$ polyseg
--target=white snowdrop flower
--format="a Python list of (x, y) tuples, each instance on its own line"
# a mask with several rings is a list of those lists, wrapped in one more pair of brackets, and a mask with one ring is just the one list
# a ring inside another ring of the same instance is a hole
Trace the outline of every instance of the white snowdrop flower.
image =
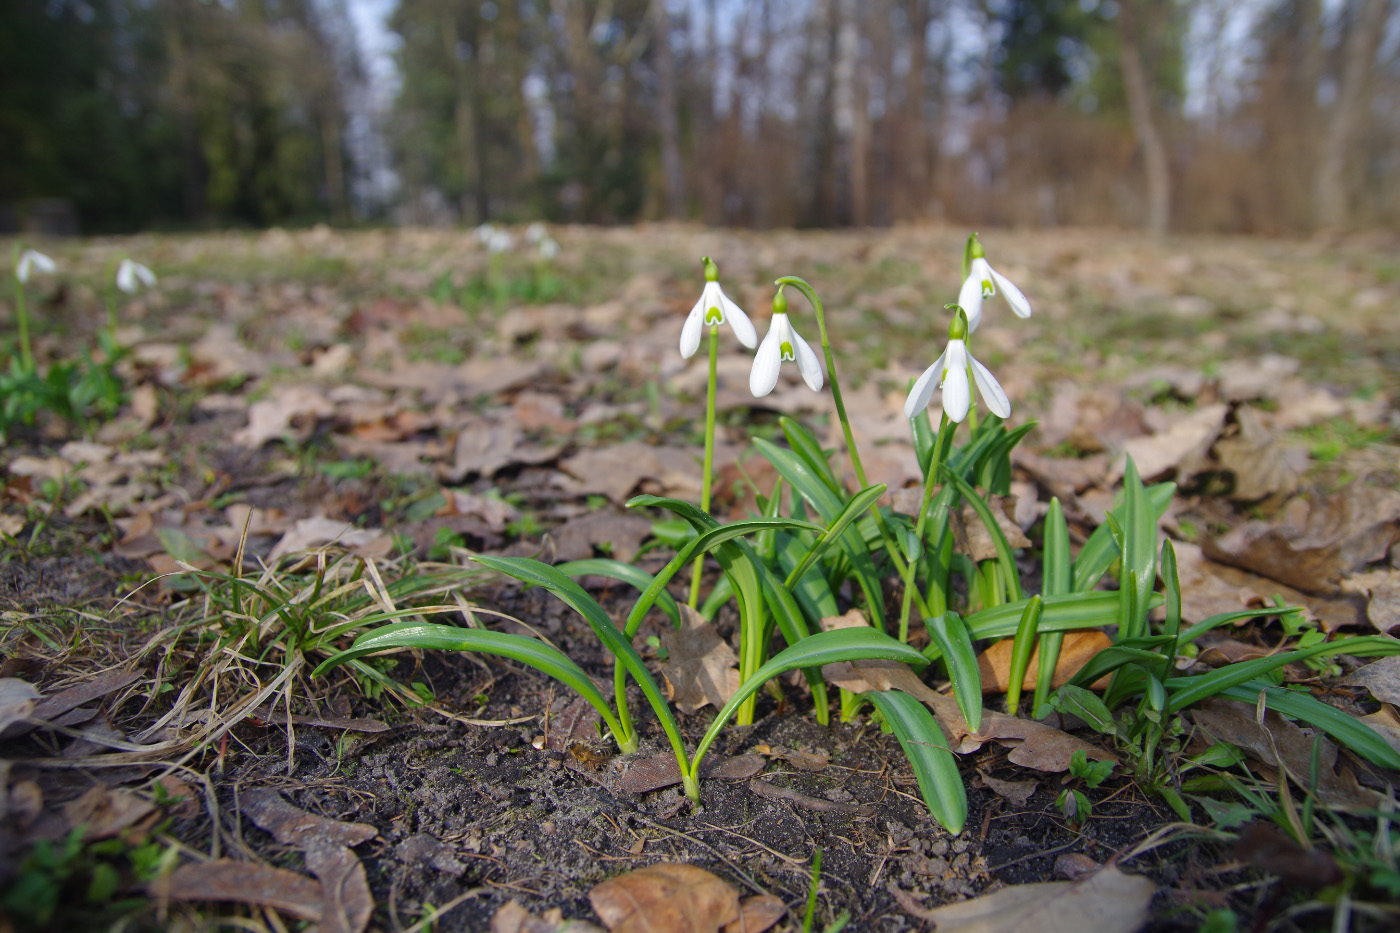
[(795, 361), (806, 384), (814, 391), (820, 391), (824, 383), (823, 372), (817, 355), (792, 326), (786, 312), (787, 300), (780, 289), (773, 301), (773, 314), (769, 330), (759, 347), (751, 371), (750, 388), (754, 397), (763, 397), (772, 392), (777, 383), (782, 361)]
[(496, 228), (494, 224), (487, 222), (479, 225), (473, 229), (473, 235), (484, 247), (496, 233)]
[(958, 303), (967, 314), (969, 332), (975, 332), (981, 321), (983, 299), (995, 296), (999, 287), (1015, 314), (1023, 318), (1030, 318), (1032, 311), (1028, 299), (1009, 279), (994, 270), (986, 260), (984, 251), (975, 233), (969, 239), (968, 253), (971, 258), (969, 273), (960, 290)]
[(21, 284), (27, 283), (31, 274), (31, 270), (46, 274), (54, 274), (56, 270), (56, 263), (49, 256), (32, 249), (26, 249), (21, 255), (15, 266), (15, 275)]
[(512, 248), (513, 242), (512, 238), (509, 232), (503, 229), (496, 228), (486, 240), (485, 245), (489, 253), (496, 254), (507, 252)]
[(928, 406), (935, 388), (942, 388), (942, 408), (951, 421), (959, 423), (965, 419), (971, 407), (971, 388), (968, 376), (970, 368), (973, 381), (990, 411), (1004, 419), (1010, 416), (1010, 404), (1006, 393), (991, 372), (971, 355), (964, 339), (968, 331), (959, 315), (949, 329), (949, 342), (944, 352), (919, 378), (911, 389), (904, 408), (906, 417), (912, 419)]
[(682, 329), (679, 347), (682, 358), (691, 358), (699, 348), (703, 328), (707, 325), (719, 325), (728, 320), (740, 342), (746, 347), (754, 348), (758, 342), (755, 328), (743, 310), (726, 296), (719, 285), (717, 267), (709, 257), (703, 257), (706, 282), (701, 296), (689, 313)]
[(548, 232), (546, 226), (541, 222), (536, 221), (529, 224), (523, 233), (525, 241), (536, 246), (548, 238)]
[(546, 234), (543, 238), (538, 241), (536, 245), (537, 250), (540, 257), (545, 260), (551, 260), (558, 256), (561, 248), (558, 242), (553, 238)]
[(121, 262), (116, 273), (116, 285), (123, 292), (127, 294), (135, 294), (140, 286), (151, 288), (156, 285), (157, 279), (154, 273), (147, 267), (128, 258)]

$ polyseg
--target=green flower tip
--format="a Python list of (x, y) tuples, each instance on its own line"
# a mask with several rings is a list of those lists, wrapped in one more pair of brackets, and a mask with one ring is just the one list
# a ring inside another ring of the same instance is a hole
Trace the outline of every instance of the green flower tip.
[(968, 333), (968, 326), (966, 313), (959, 304), (947, 304), (944, 309), (954, 311), (954, 316), (949, 326), (948, 334), (949, 340), (965, 340)]
[(968, 237), (967, 249), (966, 253), (969, 260), (974, 260), (980, 258), (985, 258), (985, 253), (978, 237), (978, 233), (974, 232)]
[(709, 256), (704, 256), (702, 260), (706, 282), (714, 282), (718, 280), (718, 270), (717, 266)]
[(783, 290), (783, 286), (780, 285), (774, 296), (772, 303), (772, 310), (773, 314), (786, 314), (788, 309), (788, 302)]

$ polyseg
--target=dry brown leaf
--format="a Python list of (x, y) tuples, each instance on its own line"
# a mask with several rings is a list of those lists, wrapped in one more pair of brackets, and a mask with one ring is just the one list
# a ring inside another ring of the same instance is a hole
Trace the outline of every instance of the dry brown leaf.
[[(1052, 687), (1058, 687), (1067, 682), (1099, 652), (1112, 644), (1112, 640), (1099, 629), (1066, 632), (1052, 679)], [(984, 693), (1005, 693), (1010, 686), (1010, 670), (1014, 639), (1001, 639), (990, 646), (977, 657)], [(1032, 654), (1022, 685), (1023, 690), (1034, 690), (1039, 672), (1039, 643)], [(1093, 685), (1094, 689), (1103, 689), (1107, 682), (1106, 677)]]
[(1218, 540), (1205, 542), (1204, 551), (1208, 556), (1258, 573), (1308, 592), (1328, 594), (1337, 592), (1340, 577), (1372, 561), (1384, 558), (1390, 545), (1400, 536), (1400, 491), (1353, 483), (1329, 498), (1309, 502), (1300, 497), (1291, 500), (1280, 519), (1274, 522), (1255, 520), (1243, 524)]
[(96, 840), (112, 837), (133, 826), (155, 813), (155, 806), (148, 800), (128, 791), (97, 785), (77, 799), (66, 804), (63, 809), (63, 816), (69, 828), (80, 826), (84, 827), (84, 840)]
[(1299, 360), (1275, 354), (1268, 354), (1254, 359), (1236, 359), (1223, 369), (1219, 381), (1220, 396), (1233, 402), (1253, 399), (1271, 399), (1276, 398), (1280, 387), (1302, 366)]
[(711, 873), (695, 866), (663, 863), (620, 875), (594, 887), (589, 896), (595, 912), (612, 933), (716, 933), (740, 918), (739, 897), (734, 887)]
[[(1198, 472), (1206, 454), (1222, 430), (1228, 407), (1222, 404), (1204, 406), (1178, 419), (1165, 430), (1145, 437), (1132, 438), (1124, 442), (1123, 451), (1132, 457), (1143, 480), (1148, 481), (1175, 471), (1179, 481), (1184, 482)], [(1115, 480), (1122, 475), (1126, 460), (1115, 462), (1109, 478)]]
[(721, 928), (721, 933), (759, 933), (770, 928), (786, 915), (787, 909), (782, 900), (774, 895), (753, 895), (740, 901), (740, 918)]
[(275, 909), (306, 921), (317, 922), (321, 921), (323, 905), (322, 886), (308, 877), (288, 870), (229, 859), (220, 859), (209, 862), (187, 864), (150, 883), (147, 888), (148, 895), (157, 900), (233, 902)]
[(276, 790), (259, 788), (245, 792), (240, 800), (241, 810), (261, 828), (273, 835), (281, 843), (301, 848), (328, 843), (344, 846), (354, 846), (375, 837), (379, 833), (375, 827), (361, 823), (348, 823), (332, 820), (307, 812), (287, 803)]
[(500, 907), (492, 917), (490, 922), (489, 933), (603, 933), (603, 928), (584, 920), (565, 920), (562, 916), (562, 912), (556, 908), (549, 911), (542, 917), (536, 917), (517, 902), (513, 900)]
[[(578, 480), (566, 487), (573, 493), (594, 492), (603, 494), (616, 502), (625, 502), (631, 492), (645, 480), (655, 481), (659, 493), (685, 498), (699, 497), (701, 472), (699, 452), (692, 448), (671, 446), (654, 446), (640, 442), (627, 442), (619, 445), (584, 450), (559, 462), (560, 470)], [(731, 445), (717, 445), (715, 452), (715, 466), (718, 470), (738, 459), (739, 450)]]
[(282, 387), (274, 391), (270, 398), (252, 404), (249, 409), (249, 424), (233, 434), (233, 440), (243, 446), (255, 449), (272, 440), (289, 434), (301, 441), (310, 435), (319, 419), (332, 417), (335, 408), (320, 388), (299, 385)]
[(1393, 706), (1389, 704), (1385, 704), (1375, 712), (1359, 718), (1360, 722), (1376, 731), (1391, 747), (1400, 753), (1400, 717)]
[[(996, 559), (998, 553), (991, 534), (980, 517), (970, 504), (965, 503), (958, 516), (966, 535), (968, 556), (975, 561)], [(1016, 501), (1014, 496), (988, 496), (987, 501), (994, 520), (1012, 548), (1030, 547), (1031, 543), (1009, 513), (1014, 512)]]
[(1378, 700), (1385, 703), (1400, 705), (1400, 656), (1390, 656), (1364, 665), (1338, 681), (1339, 685), (1364, 687)]
[(316, 549), (326, 545), (341, 547), (367, 559), (380, 559), (387, 556), (393, 549), (393, 539), (382, 530), (358, 528), (347, 522), (328, 518), (324, 516), (317, 516), (297, 521), (273, 548), (266, 561), (272, 565), (283, 556)]
[(1009, 800), (1017, 806), (1025, 806), (1036, 790), (1038, 782), (1033, 780), (1025, 781), (1009, 781), (998, 779), (979, 769), (978, 772), (986, 786), (999, 796)]
[(1242, 828), (1234, 846), (1234, 852), (1237, 859), (1265, 872), (1276, 875), (1289, 886), (1300, 886), (1313, 891), (1340, 882), (1344, 876), (1331, 854), (1315, 847), (1305, 849), (1276, 827), (1255, 821)]
[(667, 627), (661, 630), (660, 638), (669, 653), (662, 667), (668, 687), (668, 696), (683, 712), (692, 713), (709, 703), (720, 709), (738, 689), (740, 682), (737, 656), (709, 622), (695, 609), (681, 605), (682, 628), (678, 630)]
[(594, 557), (594, 547), (601, 547), (607, 554), (623, 562), (631, 562), (645, 539), (651, 535), (651, 522), (635, 513), (621, 511), (609, 507), (570, 520), (550, 533), (554, 542), (556, 560), (562, 562)]
[[(23, 734), (18, 729), (28, 725), (22, 721), (31, 716), (40, 695), (38, 691), (32, 684), (18, 678), (2, 678), (0, 682), (0, 738)], [(12, 727), (17, 730), (10, 733)]]
[(889, 661), (861, 661), (827, 665), (823, 669), (823, 676), (831, 683), (852, 691), (900, 689), (929, 705), (943, 730), (950, 736), (950, 748), (962, 755), (978, 750), (986, 741), (996, 741), (1011, 748), (1007, 758), (1014, 763), (1040, 771), (1057, 772), (1068, 770), (1073, 752), (1080, 749), (1091, 759), (1118, 762), (1117, 757), (1105, 750), (1047, 725), (984, 709), (980, 731), (972, 733), (963, 717), (955, 699), (941, 695), (927, 687), (907, 665)]
[(1234, 414), (1239, 429), (1236, 435), (1219, 440), (1215, 448), (1216, 457), (1223, 468), (1234, 474), (1235, 482), (1229, 498), (1244, 501), (1253, 501), (1277, 494), (1290, 494), (1297, 491), (1302, 473), (1307, 467), (1307, 452), (1300, 447), (1281, 443), (1250, 408), (1242, 406)]
[(1132, 933), (1147, 923), (1149, 906), (1157, 886), (1148, 878), (1124, 874), (1111, 865), (1082, 880), (1073, 882), (1052, 882), (1012, 886), (978, 898), (933, 909), (928, 916), (940, 933), (1004, 933), (1011, 930), (1025, 930), (1037, 933), (1083, 933), (1086, 929), (1099, 933)]
[(1056, 874), (1069, 881), (1078, 881), (1100, 870), (1102, 866), (1087, 855), (1080, 853), (1071, 852), (1061, 854), (1055, 859), (1054, 867)]
[(473, 475), (489, 477), (507, 466), (519, 464), (531, 465), (553, 461), (563, 449), (562, 445), (540, 446), (523, 442), (520, 428), (512, 419), (495, 423), (472, 423), (458, 433), (454, 446), (453, 463), (445, 472), (447, 479), (455, 484)]
[(1378, 631), (1388, 634), (1400, 624), (1400, 570), (1384, 569), (1356, 574), (1343, 580), (1341, 586), (1343, 592), (1358, 594), (1367, 597), (1367, 618)]
[[(679, 766), (673, 753), (668, 751), (644, 757), (633, 757), (623, 762), (621, 771), (611, 783), (619, 791), (638, 794), (682, 783)], [(760, 772), (767, 764), (761, 755), (749, 753), (732, 757), (709, 755), (702, 759), (699, 779), (746, 780)]]
[(1178, 573), (1182, 594), (1182, 616), (1184, 621), (1199, 622), (1219, 613), (1237, 611), (1245, 608), (1273, 605), (1273, 595), (1279, 596), (1286, 604), (1303, 607), (1305, 615), (1320, 622), (1326, 631), (1330, 632), (1342, 627), (1359, 624), (1361, 620), (1357, 607), (1349, 600), (1309, 597), (1290, 587), (1241, 569), (1212, 561), (1205, 557), (1201, 547), (1190, 543), (1174, 541), (1178, 564)]
[(1375, 792), (1360, 787), (1350, 771), (1343, 770), (1340, 774), (1335, 770), (1338, 758), (1337, 747), (1319, 733), (1304, 729), (1272, 710), (1267, 710), (1263, 726), (1256, 721), (1256, 708), (1251, 704), (1219, 698), (1211, 698), (1191, 708), (1189, 713), (1193, 722), (1213, 738), (1239, 747), (1252, 757), (1272, 767), (1278, 767), (1279, 756), (1295, 780), (1308, 780), (1313, 743), (1319, 742), (1320, 777), (1316, 792), (1320, 800), (1331, 806), (1354, 809), (1378, 806), (1381, 799)]

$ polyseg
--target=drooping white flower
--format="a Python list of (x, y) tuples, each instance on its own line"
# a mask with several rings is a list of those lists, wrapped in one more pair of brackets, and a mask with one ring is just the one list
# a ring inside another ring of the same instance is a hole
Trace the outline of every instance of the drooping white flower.
[(704, 257), (706, 282), (700, 298), (689, 313), (682, 329), (679, 347), (682, 358), (689, 358), (696, 353), (700, 345), (703, 328), (708, 325), (718, 325), (729, 322), (739, 340), (745, 347), (754, 348), (758, 342), (755, 328), (743, 310), (726, 296), (717, 281), (718, 273), (717, 267), (708, 257)]
[(56, 263), (48, 256), (32, 249), (26, 249), (21, 255), (15, 267), (15, 276), (22, 285), (28, 282), (32, 270), (45, 274), (52, 274), (56, 272)]
[(529, 243), (533, 245), (538, 245), (549, 236), (546, 226), (541, 222), (536, 221), (529, 224), (524, 231), (524, 239)]
[(1004, 419), (1010, 416), (1010, 403), (1002, 387), (989, 370), (969, 354), (964, 338), (953, 337), (942, 354), (916, 381), (909, 394), (904, 409), (906, 417), (911, 419), (929, 405), (935, 387), (942, 388), (942, 407), (950, 420), (958, 424), (965, 419), (971, 407), (971, 389), (968, 376), (969, 367), (978, 390), (990, 411)]
[(148, 288), (155, 287), (157, 280), (155, 274), (147, 267), (128, 258), (122, 260), (118, 268), (115, 279), (117, 287), (126, 294), (133, 294), (137, 292), (139, 287), (143, 285)]
[(539, 256), (546, 261), (551, 260), (558, 256), (561, 248), (558, 242), (547, 234), (537, 242), (536, 246)]
[(958, 303), (967, 313), (969, 332), (975, 332), (980, 323), (983, 299), (995, 296), (999, 287), (1016, 314), (1023, 318), (1030, 318), (1032, 311), (1028, 299), (1009, 279), (994, 270), (986, 260), (984, 252), (975, 234), (969, 238), (968, 254), (971, 259), (968, 274), (960, 290)]
[(750, 387), (754, 397), (763, 397), (772, 392), (777, 383), (782, 361), (795, 361), (804, 380), (813, 391), (819, 391), (825, 382), (818, 356), (792, 326), (787, 315), (785, 298), (780, 291), (774, 300), (774, 311), (769, 330), (758, 348), (751, 372)]

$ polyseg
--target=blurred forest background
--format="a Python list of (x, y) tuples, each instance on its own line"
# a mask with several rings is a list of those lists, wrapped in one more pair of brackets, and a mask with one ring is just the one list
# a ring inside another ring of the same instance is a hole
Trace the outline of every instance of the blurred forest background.
[(98, 232), (238, 226), (551, 220), (613, 224), (668, 217), (755, 227), (881, 225), (930, 219), (987, 225), (1120, 225), (1160, 230), (1283, 233), (1400, 226), (1400, 0), (119, 0), (5, 0), (0, 5), (0, 231)]

